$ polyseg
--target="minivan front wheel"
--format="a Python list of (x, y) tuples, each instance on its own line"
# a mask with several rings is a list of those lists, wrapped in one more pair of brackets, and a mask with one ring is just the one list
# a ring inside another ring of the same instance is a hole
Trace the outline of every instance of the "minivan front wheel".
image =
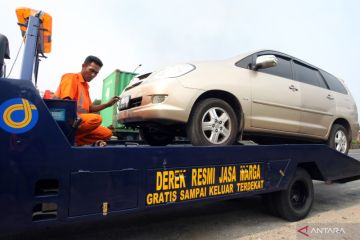
[(196, 104), (189, 119), (189, 122), (187, 128), (187, 135), (193, 145), (231, 145), (236, 141), (236, 137), (238, 133), (238, 125), (236, 115), (232, 107), (226, 102), (220, 99), (214, 98), (208, 98), (210, 99), (205, 99), (200, 102)]
[(328, 146), (342, 153), (347, 154), (349, 150), (350, 146), (350, 141), (349, 139), (347, 130), (341, 125), (337, 124), (334, 124), (331, 131), (328, 141)]

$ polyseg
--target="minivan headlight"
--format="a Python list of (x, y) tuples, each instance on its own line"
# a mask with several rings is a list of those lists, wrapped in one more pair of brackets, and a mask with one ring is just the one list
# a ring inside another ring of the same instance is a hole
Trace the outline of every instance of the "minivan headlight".
[(152, 77), (153, 79), (170, 78), (175, 78), (186, 74), (194, 70), (195, 68), (195, 66), (191, 64), (176, 64), (162, 69), (153, 73)]

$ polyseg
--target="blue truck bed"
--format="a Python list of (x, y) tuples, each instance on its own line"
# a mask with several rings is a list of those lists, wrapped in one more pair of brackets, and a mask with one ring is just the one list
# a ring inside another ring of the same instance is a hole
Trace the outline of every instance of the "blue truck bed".
[[(211, 146), (197, 147), (189, 145), (178, 145), (162, 147), (154, 147), (138, 145), (109, 145), (105, 147), (94, 147), (90, 146), (80, 147), (73, 146), (73, 133), (71, 129), (71, 123), (76, 115), (74, 102), (55, 101), (45, 102), (30, 81), (6, 79), (0, 79), (0, 110), (2, 118), (0, 122), (0, 234), (22, 231), (35, 228), (90, 219), (101, 219), (112, 215), (158, 208), (163, 208), (203, 201), (211, 201), (234, 198), (258, 194), (266, 194), (286, 191), (300, 168), (306, 171), (313, 179), (331, 182), (345, 182), (360, 179), (360, 162), (320, 144), (287, 145)], [(21, 126), (13, 125), (23, 119)]]

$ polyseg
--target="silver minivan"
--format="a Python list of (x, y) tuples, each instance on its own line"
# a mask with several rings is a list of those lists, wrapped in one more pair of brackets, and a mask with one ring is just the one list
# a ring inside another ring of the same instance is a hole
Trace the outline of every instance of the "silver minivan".
[(151, 145), (165, 145), (171, 143), (175, 136), (185, 136), (195, 145), (226, 145), (233, 144), (240, 138), (254, 139), (261, 140), (262, 136), (286, 139), (296, 139), (317, 142), (323, 142), (343, 153), (348, 153), (351, 140), (355, 139), (359, 128), (356, 104), (344, 82), (331, 74), (301, 60), (277, 51), (267, 50), (262, 50), (237, 56), (226, 60), (178, 64), (163, 68), (150, 74), (140, 76), (132, 81), (122, 94), (119, 109), (118, 120), (128, 126), (139, 127), (142, 138)]

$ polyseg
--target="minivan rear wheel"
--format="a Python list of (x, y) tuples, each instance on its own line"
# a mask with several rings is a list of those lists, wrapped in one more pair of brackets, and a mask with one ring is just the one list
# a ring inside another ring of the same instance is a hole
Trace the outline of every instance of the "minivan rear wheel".
[(193, 145), (230, 145), (234, 143), (236, 139), (238, 132), (238, 123), (235, 112), (231, 106), (226, 102), (220, 99), (214, 98), (208, 98), (210, 99), (205, 99), (199, 102), (195, 105), (191, 115), (189, 121), (187, 128), (187, 135), (189, 139)]
[(350, 146), (350, 141), (349, 137), (348, 132), (342, 125), (338, 124), (334, 124), (330, 133), (330, 135), (327, 143), (329, 146), (330, 147), (342, 153), (347, 154), (349, 150)]

